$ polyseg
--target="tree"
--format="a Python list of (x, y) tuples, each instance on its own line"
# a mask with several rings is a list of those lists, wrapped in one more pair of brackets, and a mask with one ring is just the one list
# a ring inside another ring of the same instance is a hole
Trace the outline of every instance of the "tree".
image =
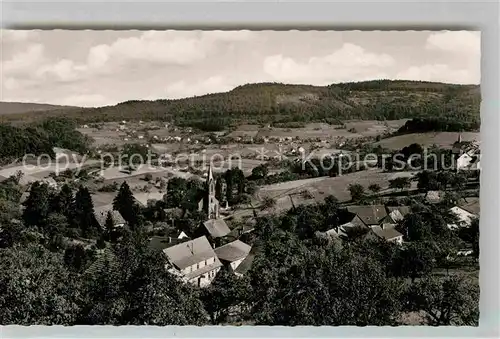
[(106, 216), (105, 224), (105, 228), (108, 234), (110, 234), (112, 233), (114, 229), (115, 223), (113, 219), (113, 216), (111, 211), (108, 211), (107, 215)]
[(426, 321), (428, 325), (437, 326), (478, 326), (479, 316), (479, 287), (477, 283), (473, 283), (464, 277), (455, 276), (445, 278), (427, 277), (412, 285), (408, 294), (409, 307), (411, 310), (424, 311), (426, 316)]
[(51, 252), (40, 245), (34, 244), (29, 244), (25, 246), (17, 246), (8, 249), (0, 250), (0, 259), (2, 263), (0, 270), (0, 322), (4, 325), (74, 325), (79, 310), (76, 297), (79, 289), (79, 281), (64, 265), (60, 254)]
[(417, 213), (411, 213), (406, 215), (402, 221), (397, 227), (397, 230), (403, 234), (406, 241), (418, 241), (427, 240), (431, 239), (432, 235), (432, 230), (430, 224), (424, 221), (421, 214)]
[(365, 190), (363, 186), (359, 184), (349, 184), (348, 189), (351, 195), (352, 200), (355, 201), (357, 201), (362, 200), (365, 194)]
[(49, 194), (48, 185), (40, 182), (36, 182), (31, 185), (30, 193), (27, 199), (24, 203), (25, 208), (23, 214), (23, 218), (26, 225), (29, 226), (41, 225), (43, 223), (49, 212)]
[(85, 267), (90, 259), (86, 251), (82, 245), (78, 244), (70, 246), (65, 250), (64, 255), (64, 263), (69, 267), (76, 272), (81, 272)]
[(266, 164), (262, 164), (255, 167), (252, 170), (252, 175), (251, 175), (253, 179), (260, 179), (265, 178), (268, 174), (269, 172), (268, 167)]
[(439, 181), (437, 179), (437, 175), (435, 172), (427, 171), (423, 171), (418, 173), (417, 172), (416, 178), (418, 182), (417, 185), (418, 189), (428, 192), (430, 190), (436, 190), (440, 189)]
[(237, 309), (240, 311), (245, 308), (243, 304), (249, 299), (250, 288), (249, 283), (246, 278), (238, 278), (228, 267), (224, 267), (218, 272), (216, 277), (209, 287), (203, 290), (201, 298), (205, 306), (205, 308), (210, 315), (211, 321), (214, 326), (227, 321), (231, 309)]
[(376, 195), (376, 194), (380, 192), (381, 188), (379, 184), (373, 183), (375, 184), (370, 184), (368, 187), (369, 190), (373, 192), (372, 193)]
[(100, 227), (97, 223), (95, 219), (93, 202), (89, 191), (87, 187), (81, 186), (80, 187), (76, 194), (75, 199), (75, 223), (80, 229), (83, 237), (94, 237), (100, 234)]
[(453, 188), (455, 190), (459, 192), (463, 190), (466, 186), (468, 182), (468, 180), (467, 175), (461, 172), (454, 174), (451, 180), (451, 185)]
[(271, 209), (275, 208), (277, 203), (275, 199), (271, 197), (265, 196), (267, 197), (264, 197), (261, 207), (262, 210)]
[(187, 182), (184, 178), (174, 177), (168, 181), (167, 207), (169, 208), (176, 207), (180, 207), (182, 202), (184, 201), (185, 196), (187, 192)]
[(394, 179), (389, 181), (389, 188), (396, 189), (400, 189), (401, 191), (403, 190), (411, 187), (411, 182), (409, 178), (407, 177), (398, 177)]
[(144, 179), (145, 181), (150, 182), (153, 178), (152, 174), (151, 173), (147, 173), (146, 175), (145, 173)]
[(246, 193), (250, 195), (254, 195), (257, 192), (258, 188), (257, 184), (255, 182), (251, 181), (248, 181), (246, 185)]
[(135, 228), (139, 224), (140, 216), (140, 209), (131, 191), (129, 186), (125, 180), (120, 187), (119, 191), (115, 198), (113, 202), (113, 208), (120, 213), (131, 228)]
[(226, 196), (224, 191), (223, 193), (224, 183), (224, 178), (220, 176), (219, 175), (216, 179), (215, 192), (216, 199), (221, 203), (225, 200)]
[(56, 235), (64, 235), (66, 232), (66, 230), (69, 226), (69, 224), (66, 217), (62, 214), (58, 213), (50, 213), (47, 218), (44, 227), (44, 231), (51, 237), (52, 237)]
[(441, 188), (445, 190), (447, 189), (448, 185), (453, 184), (453, 182), (455, 177), (454, 173), (447, 171), (442, 171), (437, 174), (437, 181), (438, 181)]
[(65, 184), (61, 187), (61, 189), (58, 196), (58, 201), (60, 205), (58, 210), (70, 220), (74, 212), (75, 206), (75, 199), (72, 190), (69, 185)]
[(420, 277), (430, 272), (434, 266), (435, 256), (434, 249), (429, 243), (419, 242), (414, 242), (407, 245), (407, 247), (400, 250), (394, 262), (393, 273), (397, 276), (410, 277), (413, 283), (416, 278)]
[(320, 249), (309, 250), (301, 245), (292, 235), (274, 232), (265, 244), (260, 255), (256, 256), (250, 274), (254, 304), (252, 313), (257, 325), (281, 325), (285, 326), (306, 325), (318, 326), (323, 325), (351, 325), (355, 326), (396, 324), (401, 307), (400, 298), (402, 284), (395, 279), (387, 277), (381, 265), (374, 258), (367, 257), (348, 248), (336, 251), (333, 244)]

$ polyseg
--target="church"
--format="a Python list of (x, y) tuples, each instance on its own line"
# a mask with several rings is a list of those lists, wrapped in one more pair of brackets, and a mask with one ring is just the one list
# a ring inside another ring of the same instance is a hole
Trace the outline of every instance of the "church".
[(207, 214), (208, 220), (203, 223), (204, 228), (208, 236), (214, 239), (223, 237), (230, 233), (230, 229), (225, 222), (224, 219), (220, 218), (220, 207), (219, 202), (215, 195), (215, 189), (216, 183), (213, 174), (211, 166), (209, 167), (206, 184), (206, 196), (198, 202), (198, 211), (203, 211)]

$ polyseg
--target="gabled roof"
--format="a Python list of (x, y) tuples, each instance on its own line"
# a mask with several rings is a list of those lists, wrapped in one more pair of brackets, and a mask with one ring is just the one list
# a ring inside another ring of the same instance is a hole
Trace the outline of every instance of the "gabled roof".
[(111, 212), (113, 220), (115, 225), (124, 224), (127, 222), (125, 220), (119, 212), (113, 209), (113, 204), (108, 204), (110, 205), (106, 205), (98, 207), (94, 209), (94, 214), (96, 221), (100, 224), (98, 225), (104, 226), (106, 222), (108, 212)]
[(204, 236), (164, 249), (163, 251), (166, 255), (171, 263), (179, 269), (183, 269), (192, 265), (214, 257), (216, 262), (220, 263), (215, 252), (205, 236)]
[(394, 225), (385, 225), (384, 227), (376, 226), (375, 226), (371, 228), (372, 230), (377, 236), (386, 240), (390, 240), (403, 236), (400, 232), (395, 229)]
[(239, 240), (234, 241), (229, 243), (215, 249), (215, 252), (220, 260), (228, 261), (229, 262), (233, 262), (246, 257), (251, 251), (251, 246)]
[(475, 216), (479, 216), (480, 214), (480, 204), (479, 199), (473, 199), (475, 200), (471, 202), (467, 202), (463, 204), (459, 205), (459, 207), (466, 211), (475, 215)]
[(246, 257), (237, 267), (234, 271), (235, 273), (239, 275), (243, 275), (247, 273), (251, 268), (254, 260), (259, 250), (259, 248), (255, 246), (254, 246)]
[(167, 248), (170, 247), (174, 246), (187, 241), (188, 240), (190, 240), (188, 238), (184, 238), (161, 236), (154, 236), (150, 239), (149, 246), (152, 250), (158, 251), (162, 251)]
[(348, 206), (347, 209), (350, 212), (355, 214), (362, 220), (364, 224), (369, 225), (374, 225), (378, 224), (381, 220), (387, 216), (387, 213), (384, 205), (359, 205), (357, 206)]
[(223, 219), (212, 219), (205, 221), (203, 224), (209, 233), (211, 237), (216, 238), (222, 237), (225, 236), (230, 233), (230, 229), (229, 228)]
[(411, 207), (409, 206), (387, 206), (387, 209), (389, 213), (396, 210), (400, 212), (403, 217), (411, 213)]

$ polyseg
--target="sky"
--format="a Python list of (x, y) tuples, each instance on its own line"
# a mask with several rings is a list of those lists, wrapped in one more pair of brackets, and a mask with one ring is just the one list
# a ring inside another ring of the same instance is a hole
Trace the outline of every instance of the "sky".
[(432, 81), (462, 84), (480, 84), (480, 33), (467, 31), (196, 31), (163, 31), (29, 30), (1, 30), (1, 80), (0, 101), (45, 103), (91, 107), (110, 105), (129, 100), (172, 99), (227, 91), (245, 83), (276, 82), (295, 84), (327, 85), (332, 83), (380, 79), (398, 79)]

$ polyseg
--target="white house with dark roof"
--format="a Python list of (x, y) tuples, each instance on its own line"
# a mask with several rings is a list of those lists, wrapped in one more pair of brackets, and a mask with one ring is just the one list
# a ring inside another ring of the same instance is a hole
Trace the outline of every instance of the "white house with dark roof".
[(247, 257), (251, 250), (251, 246), (239, 240), (234, 241), (226, 244), (215, 249), (215, 252), (221, 262), (226, 264), (230, 266), (234, 271), (241, 264), (243, 260)]
[(197, 238), (174, 246), (163, 249), (163, 253), (167, 256), (168, 260), (172, 267), (167, 266), (169, 272), (179, 277), (184, 281), (188, 282), (200, 287), (208, 286), (212, 282), (222, 265), (214, 250), (205, 236)]

